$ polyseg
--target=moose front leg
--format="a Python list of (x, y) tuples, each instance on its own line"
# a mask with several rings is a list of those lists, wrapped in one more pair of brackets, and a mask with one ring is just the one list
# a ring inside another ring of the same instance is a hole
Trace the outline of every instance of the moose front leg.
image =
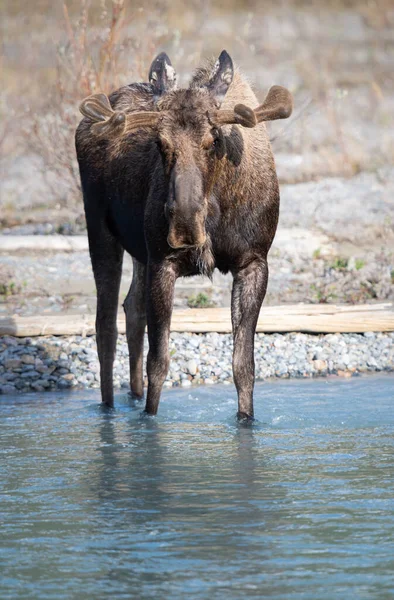
[(162, 387), (168, 371), (170, 358), (168, 345), (173, 304), (174, 288), (176, 279), (176, 275), (173, 265), (167, 262), (160, 263), (149, 263), (147, 277), (147, 314), (149, 349), (147, 360), (148, 388), (145, 412), (153, 416), (157, 413)]
[(145, 300), (146, 284), (146, 266), (133, 258), (133, 279), (128, 293), (123, 305), (126, 317), (126, 334), (129, 352), (130, 374), (130, 386), (132, 398), (143, 398), (143, 357), (144, 335), (146, 323), (146, 304)]
[(255, 374), (254, 353), (254, 337), (259, 313), (266, 291), (268, 279), (268, 265), (266, 259), (255, 260), (244, 268), (234, 272), (231, 306), (234, 343), (233, 358), (233, 374), (238, 396), (238, 419), (252, 419), (254, 414), (253, 407), (253, 394)]

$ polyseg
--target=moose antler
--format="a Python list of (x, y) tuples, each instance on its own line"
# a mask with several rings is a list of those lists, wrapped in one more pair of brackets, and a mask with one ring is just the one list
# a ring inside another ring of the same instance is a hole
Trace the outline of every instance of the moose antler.
[(91, 130), (94, 134), (102, 137), (107, 136), (121, 134), (125, 129), (127, 123), (127, 129), (131, 131), (143, 127), (155, 127), (160, 116), (159, 113), (151, 111), (139, 111), (128, 113), (124, 111), (114, 111), (111, 106), (108, 98), (104, 93), (99, 93), (85, 98), (79, 107), (81, 114), (93, 122)]
[(215, 119), (218, 125), (231, 124), (238, 124), (244, 127), (253, 128), (260, 122), (273, 120), (287, 118), (291, 115), (292, 109), (292, 97), (290, 93), (287, 89), (280, 86), (273, 86), (270, 89), (264, 102), (254, 110), (242, 104), (237, 104), (232, 110), (224, 109), (217, 112)]
[(250, 108), (242, 104), (237, 104), (232, 110), (226, 109), (219, 110), (216, 115), (214, 120), (218, 125), (231, 124), (238, 124), (248, 128), (254, 127), (257, 123), (255, 112)]

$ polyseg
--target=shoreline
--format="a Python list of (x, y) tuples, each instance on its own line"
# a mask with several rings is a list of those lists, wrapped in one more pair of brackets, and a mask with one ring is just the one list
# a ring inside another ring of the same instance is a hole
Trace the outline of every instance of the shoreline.
[[(345, 333), (341, 334), (267, 333), (255, 334), (255, 349), (256, 381), (293, 378), (306, 379), (331, 376), (350, 377), (366, 373), (394, 372), (394, 332), (388, 333), (367, 332), (363, 334)], [(30, 338), (0, 337), (0, 394), (9, 394), (74, 389), (97, 389), (99, 385), (99, 365), (97, 356), (95, 336), (75, 336), (47, 336)], [(233, 384), (231, 363), (232, 359), (232, 334), (218, 333), (197, 334), (172, 332), (170, 338), (170, 369), (163, 389), (175, 387), (187, 388), (198, 385)], [(128, 350), (125, 335), (119, 335), (114, 366), (114, 390), (129, 389), (129, 380)], [(148, 347), (145, 335), (144, 356), (145, 362)]]

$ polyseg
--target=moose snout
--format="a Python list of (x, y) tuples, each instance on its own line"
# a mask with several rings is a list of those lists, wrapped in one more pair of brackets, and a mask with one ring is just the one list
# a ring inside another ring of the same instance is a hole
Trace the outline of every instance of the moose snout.
[(190, 211), (178, 211), (176, 208), (169, 220), (169, 227), (167, 241), (171, 248), (176, 249), (191, 247), (199, 247), (204, 245), (207, 237), (205, 227), (205, 211), (201, 210)]
[(165, 213), (169, 226), (167, 241), (171, 248), (177, 249), (202, 246), (206, 241), (205, 221), (206, 215), (206, 201), (203, 194), (201, 174), (196, 167), (179, 173), (179, 169), (174, 170), (172, 179), (171, 194), (165, 206)]
[(187, 234), (178, 234), (175, 229), (171, 229), (167, 237), (167, 242), (171, 248), (176, 249), (189, 248), (196, 247), (200, 247), (204, 245), (206, 241), (206, 235), (205, 231), (200, 233), (201, 234), (194, 238)]

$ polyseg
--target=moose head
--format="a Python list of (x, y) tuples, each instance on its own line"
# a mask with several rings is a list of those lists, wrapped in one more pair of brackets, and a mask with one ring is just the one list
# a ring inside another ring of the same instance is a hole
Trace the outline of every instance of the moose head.
[(149, 72), (149, 80), (154, 99), (154, 110), (133, 111), (113, 110), (107, 96), (101, 93), (85, 98), (80, 107), (81, 113), (91, 121), (91, 133), (99, 138), (115, 138), (138, 130), (147, 128), (154, 131), (155, 140), (159, 148), (168, 184), (164, 213), (168, 223), (168, 245), (174, 249), (203, 246), (206, 240), (205, 223), (208, 210), (208, 198), (215, 182), (215, 176), (226, 154), (226, 135), (222, 128), (226, 125), (237, 125), (243, 128), (255, 128), (259, 123), (289, 117), (292, 111), (292, 98), (288, 90), (279, 86), (271, 87), (263, 103), (255, 109), (240, 103), (231, 108), (221, 108), (227, 92), (233, 81), (234, 71), (232, 58), (223, 50), (207, 77), (194, 79), (187, 89), (176, 89), (176, 74), (167, 55), (163, 52), (154, 59)]

